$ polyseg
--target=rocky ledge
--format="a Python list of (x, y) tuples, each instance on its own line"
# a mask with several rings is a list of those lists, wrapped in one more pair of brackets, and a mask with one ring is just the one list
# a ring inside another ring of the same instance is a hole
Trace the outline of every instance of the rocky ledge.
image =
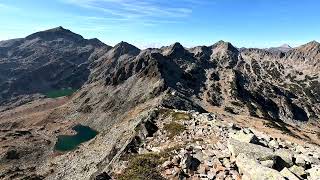
[(287, 179), (294, 180), (305, 179), (315, 180), (320, 178), (320, 147), (316, 145), (306, 143), (302, 144), (294, 143), (279, 137), (272, 137), (255, 129), (238, 126), (232, 123), (226, 121), (212, 113), (203, 113), (182, 111), (165, 109), (156, 110), (157, 117), (151, 121), (148, 121), (136, 127), (137, 135), (128, 146), (122, 156), (119, 160), (108, 173), (115, 179), (125, 179), (129, 178), (134, 179), (199, 179), (203, 180), (216, 179), (234, 179), (238, 180), (243, 179), (259, 180), (264, 179), (277, 179), (275, 180)]

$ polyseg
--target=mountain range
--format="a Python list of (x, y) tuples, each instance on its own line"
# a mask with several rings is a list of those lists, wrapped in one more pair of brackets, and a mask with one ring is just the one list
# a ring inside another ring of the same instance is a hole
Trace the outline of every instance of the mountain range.
[[(254, 48), (237, 48), (228, 42), (220, 41), (210, 46), (200, 46), (185, 48), (179, 42), (159, 48), (140, 49), (126, 42), (121, 42), (112, 47), (107, 45), (96, 39), (85, 39), (81, 36), (61, 27), (52, 29), (35, 33), (24, 38), (0, 41), (0, 96), (1, 114), (0, 129), (4, 134), (2, 151), (4, 154), (13, 148), (21, 154), (19, 161), (28, 164), (20, 171), (10, 170), (18, 160), (11, 162), (4, 161), (8, 168), (2, 176), (8, 178), (15, 172), (22, 172), (24, 177), (31, 177), (33, 164), (40, 163), (36, 168), (41, 176), (56, 179), (94, 178), (109, 167), (113, 160), (136, 135), (132, 132), (139, 124), (146, 123), (146, 119), (155, 108), (175, 109), (185, 111), (207, 112), (225, 114), (232, 117), (245, 117), (266, 120), (276, 128), (299, 127), (309, 123), (319, 127), (320, 107), (320, 43), (313, 41), (295, 48), (285, 45), (275, 48), (262, 49)], [(57, 135), (67, 131), (76, 124), (83, 124), (100, 132), (94, 141), (73, 153), (54, 155), (48, 160), (47, 156), (52, 156), (52, 149)], [(48, 92), (61, 90), (62, 89), (74, 89), (75, 93), (69, 96), (55, 99), (47, 97)], [(10, 134), (18, 131), (27, 131), (29, 144), (22, 143), (26, 135), (16, 135), (9, 141)], [(79, 162), (87, 165), (85, 170), (78, 167)], [(16, 146), (11, 143), (24, 144)], [(55, 172), (49, 173), (53, 168)]]

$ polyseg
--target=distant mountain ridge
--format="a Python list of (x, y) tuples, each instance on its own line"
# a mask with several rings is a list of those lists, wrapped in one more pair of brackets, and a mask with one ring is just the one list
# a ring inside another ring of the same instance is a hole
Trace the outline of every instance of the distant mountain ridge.
[(278, 47), (272, 47), (267, 49), (268, 51), (275, 52), (287, 52), (293, 49), (290, 45), (286, 44), (284, 44)]

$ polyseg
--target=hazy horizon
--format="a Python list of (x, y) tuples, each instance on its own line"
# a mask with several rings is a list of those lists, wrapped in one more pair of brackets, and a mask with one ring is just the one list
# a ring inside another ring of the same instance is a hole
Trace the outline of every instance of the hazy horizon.
[(238, 47), (253, 47), (260, 48), (277, 47), (283, 44), (289, 44), (292, 48), (314, 40), (319, 41), (320, 25), (316, 23), (320, 16), (317, 12), (317, 8), (320, 3), (314, 0), (300, 1), (293, 1), (285, 0), (280, 2), (273, 0), (258, 0), (254, 2), (247, 0), (234, 1), (230, 0), (205, 0), (201, 1), (191, 0), (166, 0), (159, 2), (151, 0), (55, 0), (48, 2), (37, 0), (24, 1), (12, 0), (0, 0), (0, 40), (4, 40), (24, 37), (35, 32), (61, 26), (87, 38), (96, 38), (109, 45), (114, 45), (122, 41), (128, 42), (140, 48), (168, 46), (176, 41), (187, 47), (202, 45), (211, 45), (220, 40), (227, 41)]

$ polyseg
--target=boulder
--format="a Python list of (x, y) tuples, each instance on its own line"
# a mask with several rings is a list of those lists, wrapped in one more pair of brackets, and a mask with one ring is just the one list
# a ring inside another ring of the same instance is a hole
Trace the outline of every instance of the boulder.
[(267, 160), (273, 160), (275, 157), (273, 150), (262, 146), (249, 143), (241, 142), (234, 139), (229, 139), (228, 144), (228, 148), (231, 153), (234, 157), (236, 157), (240, 154), (245, 154), (250, 156), (254, 158), (255, 159), (262, 161)]
[(307, 170), (308, 174), (309, 174), (309, 178), (307, 179), (314, 180), (319, 180), (320, 176), (320, 165), (317, 165), (313, 167), (312, 168)]
[(271, 140), (268, 144), (269, 147), (271, 148), (278, 149), (279, 147), (279, 143), (275, 140)]
[(306, 162), (307, 156), (303, 154), (298, 154), (296, 155), (295, 156), (296, 160), (295, 163), (299, 166), (300, 166), (304, 167), (306, 164)]
[(105, 172), (102, 173), (96, 176), (95, 180), (111, 180), (112, 179), (111, 176), (110, 176)]
[(300, 179), (287, 168), (285, 168), (287, 167), (283, 168), (280, 172), (281, 175), (290, 180), (298, 180)]
[(296, 176), (301, 177), (302, 177), (306, 175), (305, 169), (303, 167), (295, 165), (294, 165), (288, 169), (296, 175)]
[(320, 164), (320, 163), (319, 159), (309, 155), (301, 154), (297, 154), (295, 155), (296, 161), (296, 163), (297, 165), (305, 167), (308, 163), (309, 165), (312, 164)]
[(223, 158), (222, 164), (223, 162), (223, 164), (226, 168), (230, 168), (231, 166), (230, 160), (227, 158)]
[(6, 155), (6, 159), (12, 160), (15, 159), (19, 159), (19, 153), (15, 150), (10, 150), (8, 151), (7, 151)]
[(238, 155), (236, 159), (236, 164), (239, 169), (240, 173), (244, 174), (247, 177), (252, 180), (262, 180), (260, 179), (267, 180), (285, 180), (285, 178), (277, 171), (273, 169), (262, 166), (258, 161), (248, 155), (242, 153)]
[(286, 167), (291, 167), (293, 164), (293, 152), (289, 150), (283, 149), (278, 149), (275, 151), (275, 155), (281, 158), (281, 160), (283, 160), (282, 162), (280, 161), (276, 162), (278, 163), (283, 163), (278, 166)]
[(256, 143), (258, 142), (258, 138), (255, 136), (256, 135), (252, 133), (247, 131), (248, 132), (246, 132), (242, 130), (243, 131), (240, 131), (234, 134), (235, 133), (231, 133), (229, 136), (232, 138), (241, 142), (252, 143)]

